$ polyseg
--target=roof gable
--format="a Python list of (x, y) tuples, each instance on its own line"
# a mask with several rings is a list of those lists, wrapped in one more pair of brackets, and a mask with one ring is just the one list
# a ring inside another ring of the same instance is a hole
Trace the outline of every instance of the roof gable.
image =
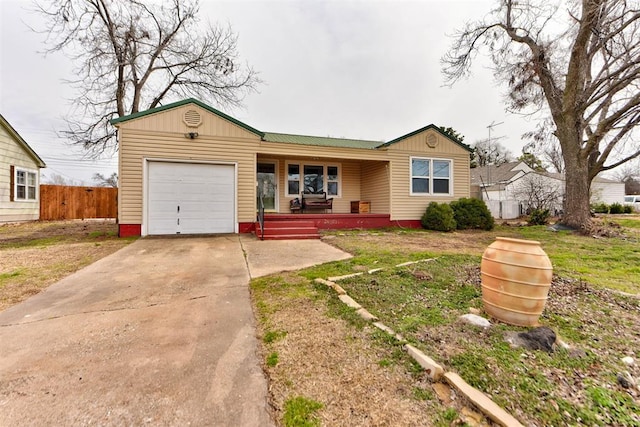
[(446, 133), (439, 127), (433, 124), (429, 124), (429, 125), (387, 142), (380, 145), (378, 148), (388, 147), (389, 146), (428, 130), (433, 130), (437, 132), (449, 140), (457, 144), (469, 152), (473, 151), (466, 145), (457, 139)]
[(264, 137), (264, 133), (218, 110), (194, 98), (190, 98), (184, 100), (136, 113), (110, 120), (111, 125), (117, 125), (121, 123), (158, 113), (190, 104), (194, 104), (213, 114), (218, 116), (244, 129), (261, 137)]
[(20, 135), (9, 123), (0, 113), (0, 124), (8, 133), (17, 144), (32, 158), (39, 168), (47, 167), (45, 163)]

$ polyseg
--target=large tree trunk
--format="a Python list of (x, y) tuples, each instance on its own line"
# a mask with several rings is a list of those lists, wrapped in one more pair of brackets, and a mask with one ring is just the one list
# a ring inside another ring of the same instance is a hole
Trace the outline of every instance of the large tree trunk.
[(588, 168), (588, 161), (578, 154), (574, 157), (574, 161), (568, 162), (565, 161), (565, 193), (564, 214), (562, 218), (561, 223), (576, 229), (583, 233), (588, 233), (591, 228), (590, 199), (590, 184)]
[(590, 198), (590, 179), (588, 157), (581, 147), (582, 131), (579, 125), (580, 121), (576, 116), (575, 111), (570, 108), (562, 111), (552, 111), (556, 125), (557, 136), (561, 147), (565, 166), (565, 191), (564, 212), (561, 223), (578, 230), (582, 233), (589, 233), (591, 229)]

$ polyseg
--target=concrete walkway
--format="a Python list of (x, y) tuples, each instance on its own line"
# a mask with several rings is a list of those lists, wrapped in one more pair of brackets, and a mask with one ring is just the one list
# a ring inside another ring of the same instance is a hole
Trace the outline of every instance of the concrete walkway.
[(215, 237), (142, 239), (64, 279), (23, 303), (0, 312), (0, 425), (166, 425), (273, 426), (267, 403), (267, 386), (256, 351), (255, 325), (247, 285), (249, 278), (349, 257), (344, 253), (319, 241), (260, 242), (249, 236), (228, 235)]

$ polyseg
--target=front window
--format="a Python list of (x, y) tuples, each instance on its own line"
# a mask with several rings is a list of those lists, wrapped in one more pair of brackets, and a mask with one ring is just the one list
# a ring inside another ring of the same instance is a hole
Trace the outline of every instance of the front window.
[(28, 200), (35, 201), (37, 198), (37, 176), (35, 172), (25, 170), (17, 169), (16, 167), (15, 174), (15, 200)]
[(452, 162), (448, 160), (421, 158), (411, 158), (411, 195), (418, 195), (440, 194), (447, 195), (451, 194), (451, 168)]
[(340, 192), (340, 165), (332, 164), (319, 164), (289, 163), (287, 166), (287, 196), (292, 197), (299, 196), (302, 192), (310, 194), (316, 194), (324, 192), (329, 196), (339, 196)]
[(287, 190), (289, 195), (296, 195), (300, 193), (300, 165), (296, 164), (288, 164), (288, 181)]
[(324, 167), (315, 165), (304, 165), (304, 193), (316, 194), (324, 192)]

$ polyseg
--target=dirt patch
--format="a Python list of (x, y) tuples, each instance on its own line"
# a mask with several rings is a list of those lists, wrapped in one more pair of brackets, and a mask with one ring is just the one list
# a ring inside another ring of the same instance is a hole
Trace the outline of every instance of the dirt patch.
[[(285, 402), (295, 396), (303, 396), (322, 403), (322, 409), (317, 413), (322, 425), (341, 426), (401, 426), (432, 425), (433, 414), (441, 408), (433, 395), (427, 378), (410, 374), (403, 365), (389, 362), (394, 356), (371, 340), (372, 330), (370, 326), (360, 330), (354, 328), (341, 319), (328, 316), (326, 298), (328, 294), (314, 290), (310, 283), (291, 272), (280, 279), (271, 280), (268, 286), (253, 290), (257, 312), (262, 311), (259, 336), (262, 340), (269, 332), (278, 334), (279, 338), (272, 343), (262, 344), (263, 361), (271, 354), (277, 353), (278, 365), (264, 367), (269, 379), (271, 397), (276, 419), (282, 420)], [(280, 284), (284, 281), (289, 289), (285, 292)]]
[(131, 240), (117, 238), (117, 224), (112, 220), (86, 220), (79, 221), (28, 222), (24, 223), (4, 224), (0, 226), (0, 311), (5, 309), (26, 299), (66, 276), (112, 253), (129, 244)]

